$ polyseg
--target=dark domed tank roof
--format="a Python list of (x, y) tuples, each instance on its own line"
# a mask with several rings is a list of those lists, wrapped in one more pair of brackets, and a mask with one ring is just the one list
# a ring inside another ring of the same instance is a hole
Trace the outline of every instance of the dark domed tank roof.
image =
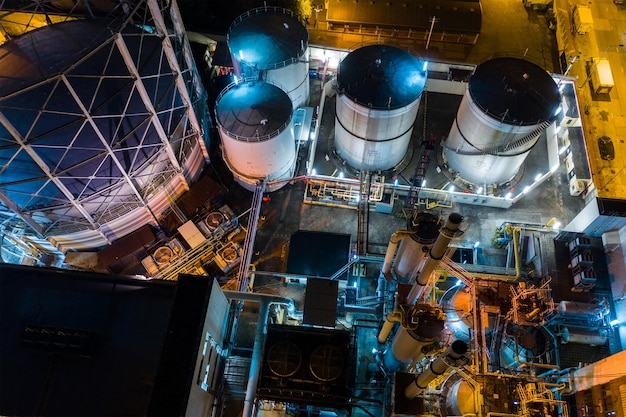
[(297, 18), (288, 9), (264, 7), (252, 10), (238, 17), (231, 25), (228, 31), (228, 46), (234, 59), (263, 70), (276, 68), (288, 65), (300, 58), (308, 47), (309, 36), (307, 30)]
[(361, 105), (379, 109), (392, 109), (406, 106), (419, 98), (425, 86), (426, 78), (423, 62), (406, 51), (395, 47), (384, 45), (371, 45), (362, 47), (351, 52), (341, 61), (338, 71), (338, 86), (339, 90)]
[(244, 140), (257, 141), (267, 140), (284, 130), (291, 118), (292, 112), (292, 103), (288, 95), (281, 89), (271, 84), (264, 82), (244, 82), (226, 88), (218, 99), (216, 106), (216, 117), (219, 124), (225, 131)]
[[(113, 36), (114, 31), (109, 28), (110, 21), (98, 20), (74, 20), (43, 27), (29, 32), (0, 46), (0, 97), (13, 93), (66, 70), (106, 40)], [(100, 68), (94, 69), (99, 75), (102, 70), (100, 60)]]
[(517, 58), (495, 58), (480, 64), (471, 77), (469, 83), (469, 91), (472, 98), (485, 112), (494, 118), (508, 124), (519, 125), (531, 125), (550, 120), (554, 117), (560, 102), (558, 87), (548, 72), (533, 63)]

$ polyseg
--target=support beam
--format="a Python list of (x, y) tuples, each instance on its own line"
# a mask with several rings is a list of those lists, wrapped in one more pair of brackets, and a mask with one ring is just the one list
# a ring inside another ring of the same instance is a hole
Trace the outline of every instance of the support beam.
[(0, 189), (0, 201), (4, 204), (14, 213), (21, 219), (25, 222), (37, 233), (38, 237), (43, 238), (43, 230), (40, 224), (35, 221), (31, 216), (23, 212), (19, 206), (13, 201), (2, 191)]
[[(12, 136), (20, 147), (26, 152), (42, 171), (45, 175), (63, 194), (76, 210), (87, 220), (94, 230), (99, 230), (99, 225), (87, 211), (76, 199), (63, 183), (55, 176), (51, 172), (47, 164), (43, 161), (39, 155), (26, 141), (12, 124), (0, 110), (0, 124), (2, 124)], [(62, 78), (66, 79), (63, 75)], [(106, 236), (103, 236), (106, 240)]]
[[(187, 108), (187, 116), (192, 127), (199, 136), (202, 136), (203, 130), (194, 111), (194, 106), (186, 86), (169, 36), (169, 32), (162, 15), (158, 4), (156, 0), (147, 0), (148, 6), (152, 15), (157, 31), (161, 35), (163, 44), (163, 50), (168, 61), (170, 67), (176, 74), (176, 83), (179, 93)], [(198, 140), (204, 156), (207, 161), (209, 157), (206, 145), (203, 140)]]

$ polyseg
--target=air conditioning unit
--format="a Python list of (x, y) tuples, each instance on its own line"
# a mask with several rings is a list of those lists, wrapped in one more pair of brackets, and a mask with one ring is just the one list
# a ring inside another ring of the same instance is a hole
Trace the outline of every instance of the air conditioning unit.
[(219, 249), (217, 251), (214, 259), (219, 268), (225, 273), (227, 273), (240, 263), (242, 251), (241, 247), (237, 244), (233, 242), (229, 242), (223, 246)]
[(578, 196), (582, 194), (582, 193), (587, 187), (589, 183), (589, 180), (581, 179), (576, 179), (572, 181), (570, 181), (570, 186), (569, 184), (570, 195), (573, 196)]
[(225, 214), (220, 211), (215, 211), (210, 213), (209, 213), (205, 219), (205, 224), (210, 234), (214, 232), (228, 220)]
[(161, 267), (167, 264), (173, 260), (175, 256), (173, 249), (168, 246), (161, 246), (154, 252), (152, 256), (157, 265)]

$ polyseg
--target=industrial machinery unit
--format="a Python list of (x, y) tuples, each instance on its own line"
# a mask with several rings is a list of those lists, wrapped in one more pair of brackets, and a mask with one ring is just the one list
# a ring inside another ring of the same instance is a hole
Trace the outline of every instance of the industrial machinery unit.
[[(408, 283), (415, 279), (416, 275), (421, 269), (428, 257), (428, 253), (431, 247), (438, 235), (438, 230), (442, 223), (439, 218), (428, 212), (417, 212), (415, 216), (410, 217), (407, 221), (407, 230), (396, 230), (391, 236), (381, 271), (381, 274), (389, 281), (396, 279), (404, 283)], [(392, 261), (395, 255), (395, 259), (392, 270)]]
[(287, 93), (293, 104), (293, 109), (308, 105), (309, 89), (308, 74), (309, 66), (307, 57), (309, 37), (308, 32), (297, 17), (291, 11), (282, 8), (265, 6), (253, 9), (241, 15), (230, 25), (227, 35), (227, 41), (235, 68), (236, 75), (240, 78), (256, 78), (279, 86)]
[(402, 161), (406, 154), (426, 79), (426, 63), (404, 50), (389, 45), (372, 45), (359, 48), (349, 53), (341, 62), (338, 69), (336, 88), (337, 92), (335, 126), (335, 145), (338, 155), (354, 168), (361, 170), (384, 170), (392, 168)]
[(489, 194), (499, 194), (500, 187), (509, 188), (525, 159), (544, 131), (555, 119), (560, 103), (560, 96), (557, 85), (547, 72), (533, 63), (518, 58), (495, 58), (480, 64), (470, 78), (469, 82), (447, 139), (443, 143), (443, 156), (453, 180), (464, 189), (472, 189), (482, 187), (483, 192)]
[[(202, 116), (205, 112), (206, 95), (195, 66), (175, 0), (160, 8), (156, 2), (137, 1), (134, 9), (126, 12), (107, 4), (64, 19), (57, 18), (62, 9), (55, 9), (56, 19), (48, 19), (44, 8), (4, 14), (2, 18), (13, 21), (2, 30), (14, 31), (0, 47), (0, 135), (5, 143), (0, 149), (0, 214), (3, 219), (1, 232), (7, 231), (28, 246), (53, 253), (61, 260), (63, 252), (103, 247), (146, 224), (156, 225), (171, 201), (188, 189), (199, 177), (208, 161), (207, 132)], [(31, 22), (40, 22), (42, 27), (32, 31)], [(23, 259), (22, 263), (33, 263), (39, 260)]]
[[(286, 92), (268, 82), (254, 80), (237, 83), (233, 83), (224, 89), (217, 98), (215, 110), (224, 160), (237, 181), (246, 189), (253, 191), (257, 183), (262, 180), (271, 181), (284, 180), (292, 177), (295, 169), (296, 151), (292, 114), (292, 103)], [(276, 182), (274, 186), (267, 191), (272, 191), (284, 186), (286, 182)]]

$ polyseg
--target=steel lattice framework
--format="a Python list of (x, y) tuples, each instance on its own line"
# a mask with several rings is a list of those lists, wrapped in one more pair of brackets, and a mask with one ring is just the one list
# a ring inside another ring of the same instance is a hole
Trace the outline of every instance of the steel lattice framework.
[(105, 245), (146, 223), (157, 224), (159, 216), (174, 196), (180, 194), (198, 177), (208, 160), (205, 110), (206, 96), (196, 68), (175, 1), (157, 0), (137, 0), (111, 3), (102, 2), (97, 9), (88, 2), (80, 2), (71, 10), (60, 10), (50, 1), (36, 1), (21, 9), (11, 9), (9, 4), (1, 3), (0, 15), (0, 65), (0, 233), (46, 239), (62, 250), (93, 248)]

